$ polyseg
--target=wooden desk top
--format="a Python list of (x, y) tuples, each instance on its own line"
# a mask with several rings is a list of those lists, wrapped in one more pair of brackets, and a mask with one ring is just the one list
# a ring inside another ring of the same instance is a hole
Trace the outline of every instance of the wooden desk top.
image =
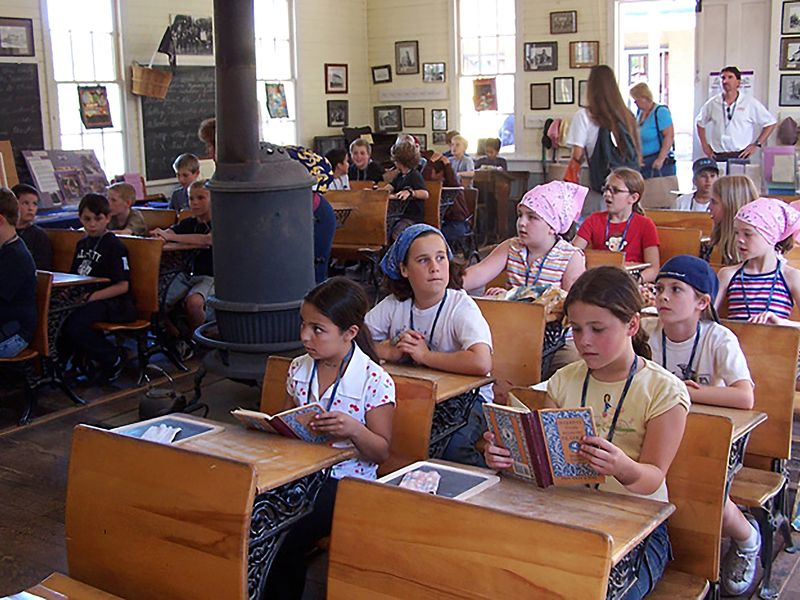
[(651, 264), (646, 262), (625, 262), (624, 267), (626, 271), (633, 273), (639, 272), (651, 266)]
[(754, 429), (768, 418), (766, 413), (758, 411), (737, 409), (694, 403), (691, 406), (691, 411), (696, 413), (723, 416), (729, 418), (734, 425), (732, 442), (737, 440)]
[(465, 500), (465, 502), (519, 515), (561, 524), (572, 525), (606, 533), (612, 537), (612, 564), (616, 564), (675, 511), (674, 505), (635, 496), (605, 492), (579, 487), (572, 488), (552, 486), (546, 489), (506, 476), (502, 476), (499, 483)]
[(53, 287), (60, 288), (92, 284), (109, 283), (109, 278), (85, 276), (68, 273), (58, 272), (53, 272)]
[[(313, 444), (287, 438), (277, 435), (249, 430), (239, 425), (226, 423), (222, 431), (189, 439), (180, 444), (181, 448), (251, 464), (255, 467), (257, 492), (262, 493), (356, 456), (353, 448), (335, 448), (321, 444)], [(188, 415), (183, 416), (219, 426), (219, 422), (209, 421)]]
[(440, 403), (459, 395), (493, 382), (494, 378), (490, 376), (482, 376), (466, 375), (450, 373), (419, 366), (403, 365), (392, 363), (383, 363), (383, 368), (392, 376), (396, 375), (427, 380), (436, 383), (436, 402)]
[(178, 251), (193, 250), (197, 250), (209, 248), (209, 246), (188, 244), (184, 243), (170, 242), (165, 242), (162, 247), (162, 252)]

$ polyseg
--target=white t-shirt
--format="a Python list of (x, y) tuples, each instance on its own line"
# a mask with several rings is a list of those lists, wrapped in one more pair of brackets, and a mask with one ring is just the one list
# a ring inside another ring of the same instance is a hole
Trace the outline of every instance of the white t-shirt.
[(720, 94), (713, 96), (704, 105), (694, 121), (705, 129), (706, 139), (715, 152), (731, 152), (740, 151), (757, 140), (759, 134), (765, 126), (775, 124), (777, 120), (761, 103), (750, 95), (739, 92), (738, 98), (731, 107), (733, 115), (731, 119), (727, 118), (726, 104)]
[[(356, 345), (353, 355), (340, 381), (335, 398), (329, 410), (345, 413), (361, 423), (366, 425), (366, 414), (374, 408), (387, 404), (395, 404), (395, 386), (393, 380), (385, 370), (373, 361)], [(307, 353), (294, 359), (290, 366), (286, 384), (287, 392), (297, 406), (318, 402), (324, 406), (328, 404), (334, 385), (329, 386), (320, 399), (318, 377), (311, 378), (314, 361)], [(357, 457), (332, 466), (332, 476), (338, 479), (348, 476), (365, 479), (376, 479), (378, 465)], [(352, 441), (335, 442), (335, 447), (352, 447)]]
[[(737, 339), (731, 330), (718, 323), (711, 321), (700, 321), (700, 337), (692, 368), (694, 372), (693, 380), (700, 384), (719, 387), (728, 386), (743, 380), (753, 383), (746, 359)], [(693, 335), (688, 340), (678, 343), (666, 339), (667, 352), (666, 369), (683, 380), (683, 368), (687, 368), (695, 336)], [(653, 361), (663, 366), (662, 335), (662, 326), (657, 318), (642, 319), (642, 326), (650, 332), (649, 345), (652, 351)]]
[(599, 126), (592, 119), (586, 108), (580, 108), (576, 113), (569, 126), (566, 140), (566, 144), (570, 146), (577, 146), (585, 149), (586, 161), (592, 156), (599, 132)]
[[(379, 342), (393, 339), (410, 328), (410, 311), (413, 310), (414, 330), (424, 335), (430, 349), (439, 352), (454, 352), (467, 350), (476, 344), (483, 343), (492, 348), (492, 342), (490, 328), (474, 300), (463, 290), (448, 289), (444, 303), (431, 340), (430, 332), (439, 307), (438, 303), (424, 310), (413, 307), (413, 299), (408, 299), (401, 302), (393, 295), (388, 296), (367, 313), (365, 321), (370, 329), (374, 341)], [(493, 400), (492, 384), (481, 387), (481, 394), (486, 402)]]
[(685, 211), (704, 212), (708, 212), (710, 207), (710, 201), (704, 204), (698, 202), (694, 200), (694, 193), (682, 194), (677, 199), (673, 210)]
[(328, 188), (330, 190), (350, 190), (349, 178), (350, 177), (346, 174), (340, 176), (334, 177)]

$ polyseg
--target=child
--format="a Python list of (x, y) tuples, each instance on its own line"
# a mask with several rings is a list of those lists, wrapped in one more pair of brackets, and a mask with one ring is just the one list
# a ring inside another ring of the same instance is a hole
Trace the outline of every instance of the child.
[(474, 161), (474, 168), (479, 169), (485, 166), (492, 167), (502, 170), (507, 171), (507, 163), (506, 159), (498, 156), (501, 146), (501, 142), (499, 138), (488, 138), (485, 143), (485, 151), (486, 155)]
[[(600, 489), (668, 502), (665, 478), (681, 442), (690, 402), (686, 387), (678, 378), (647, 358), (649, 349), (639, 328), (642, 300), (635, 280), (621, 269), (604, 266), (587, 271), (573, 285), (565, 302), (565, 308), (574, 332), (575, 341), (581, 360), (559, 370), (547, 383), (548, 405), (561, 408), (592, 406), (599, 435), (584, 437), (580, 452), (596, 471), (608, 477)], [(670, 554), (667, 526), (664, 522), (649, 537), (634, 588), (625, 596), (626, 600), (643, 597), (652, 590), (662, 574)], [(487, 432), (486, 462), (493, 469), (504, 469), (513, 465), (509, 450), (496, 446), (493, 436)]]
[(189, 203), (189, 186), (199, 178), (200, 172), (199, 159), (193, 154), (185, 153), (178, 156), (173, 163), (173, 168), (180, 186), (173, 191), (169, 204), (169, 208), (178, 211), (182, 210), (188, 207)]
[[(381, 267), (387, 278), (389, 295), (370, 311), (366, 320), (377, 346), (377, 353), (381, 359), (393, 362), (410, 361), (436, 370), (473, 375), (486, 375), (492, 367), (492, 342), (489, 326), (475, 302), (462, 290), (460, 267), (452, 261), (452, 254), (439, 230), (426, 224), (417, 224), (406, 228), (389, 249), (381, 262)], [(444, 453), (444, 458), (467, 464), (484, 466), (481, 455), (475, 450), (475, 443), (486, 428), (480, 403), (493, 399), (491, 385), (486, 385), (472, 407), (468, 423), (453, 435)]]
[(728, 302), (727, 315), (729, 319), (800, 327), (800, 323), (788, 320), (794, 304), (800, 300), (800, 271), (788, 265), (782, 255), (791, 249), (795, 237), (800, 237), (800, 212), (782, 201), (769, 198), (759, 198), (739, 209), (736, 214), (733, 227), (742, 264), (725, 267), (719, 271), (720, 289), (716, 299), (717, 310), (726, 298)]
[(386, 188), (390, 193), (390, 200), (407, 201), (403, 211), (394, 222), (389, 225), (389, 233), (392, 240), (396, 239), (405, 228), (416, 223), (421, 223), (424, 219), (424, 203), (430, 196), (421, 173), (417, 168), (419, 161), (419, 153), (413, 144), (405, 141), (392, 146), (391, 155), (396, 167), (399, 172)]
[[(461, 241), (470, 232), (470, 227), (467, 221), (470, 215), (470, 211), (465, 198), (463, 189), (453, 190), (452, 203), (447, 209), (442, 217), (441, 230), (448, 244), (452, 247)], [(427, 162), (422, 172), (423, 180), (428, 181), (441, 181), (443, 187), (456, 188), (460, 187), (455, 174), (449, 161), (444, 155), (433, 151), (426, 151)]]
[(454, 137), (460, 135), (460, 132), (457, 130), (450, 130), (445, 133), (445, 142), (448, 148), (443, 154), (448, 159), (453, 156), (452, 150), (451, 149), (452, 141)]
[(127, 248), (107, 227), (110, 221), (108, 200), (100, 194), (88, 193), (79, 202), (79, 217), (87, 235), (78, 241), (70, 272), (80, 275), (109, 278), (110, 284), (95, 291), (88, 297), (88, 301), (68, 316), (63, 327), (63, 341), (68, 351), (77, 351), (100, 366), (100, 378), (110, 383), (115, 381), (122, 372), (123, 354), (99, 331), (92, 326), (97, 322), (108, 322), (121, 323), (136, 319), (136, 311), (130, 289), (130, 274)]
[(461, 184), (461, 173), (471, 176), (475, 169), (474, 163), (472, 158), (465, 153), (468, 146), (468, 140), (461, 135), (457, 135), (452, 138), (450, 145), (452, 155), (449, 159), (458, 179)]
[[(719, 286), (717, 276), (709, 264), (697, 257), (680, 255), (672, 258), (663, 265), (656, 279), (658, 319), (644, 319), (643, 326), (651, 330), (649, 342), (653, 357), (666, 369), (684, 381), (692, 402), (741, 409), (752, 410), (754, 401), (753, 384), (744, 354), (735, 335), (717, 321), (712, 302), (716, 298)], [(722, 584), (731, 595), (741, 595), (753, 582), (760, 545), (758, 529), (751, 524), (728, 497), (723, 515), (722, 535), (731, 538), (732, 543), (722, 565)]]
[(359, 138), (353, 141), (350, 145), (350, 158), (352, 163), (348, 170), (348, 179), (354, 181), (365, 181), (370, 180), (377, 184), (383, 182), (383, 169), (371, 159), (371, 147), (367, 140)]
[(734, 232), (734, 218), (738, 211), (745, 205), (759, 198), (759, 193), (755, 185), (749, 177), (742, 175), (721, 176), (712, 186), (712, 196), (709, 209), (713, 224), (709, 255), (703, 257), (714, 263), (720, 263), (724, 266), (739, 264), (741, 261)]
[(34, 223), (38, 209), (40, 199), (38, 190), (34, 187), (26, 184), (17, 184), (11, 190), (17, 198), (19, 205), (19, 216), (16, 226), (17, 235), (22, 239), (33, 257), (37, 269), (48, 271), (52, 270), (52, 245), (46, 231)]
[(610, 173), (603, 188), (603, 197), (607, 207), (607, 212), (596, 212), (589, 216), (580, 227), (572, 244), (581, 249), (588, 248), (624, 252), (626, 262), (640, 263), (645, 262), (651, 265), (640, 273), (643, 281), (652, 282), (659, 270), (659, 240), (655, 225), (652, 220), (646, 217), (639, 201), (644, 191), (644, 179), (638, 171), (625, 167), (615, 169)]
[(15, 230), (19, 211), (17, 198), (8, 188), (0, 188), (0, 280), (2, 284), (0, 288), (0, 358), (13, 358), (28, 346), (34, 334), (37, 319), (36, 308), (36, 267), (29, 251)]
[(333, 180), (327, 189), (332, 190), (349, 190), (350, 188), (348, 175), (349, 169), (348, 155), (345, 150), (336, 148), (329, 151), (325, 156), (333, 169)]
[(139, 211), (131, 208), (135, 201), (136, 191), (130, 184), (119, 182), (108, 187), (108, 199), (110, 211), (110, 218), (109, 229), (113, 231), (118, 235), (135, 235), (144, 237), (148, 235), (148, 229), (143, 217)]
[[(178, 349), (187, 359), (191, 353), (191, 336), (195, 329), (213, 317), (206, 301), (214, 292), (213, 263), (211, 224), (211, 205), (210, 192), (205, 186), (206, 180), (197, 180), (189, 185), (189, 206), (193, 215), (180, 221), (168, 229), (154, 229), (152, 233), (168, 242), (174, 242), (193, 245), (199, 247), (184, 271), (177, 275), (168, 288), (165, 301), (168, 311), (174, 308), (180, 303), (186, 311), (188, 331), (182, 332), (185, 344), (180, 344)], [(178, 333), (173, 326), (172, 333)]]
[(693, 182), (695, 189), (693, 193), (681, 195), (676, 201), (675, 210), (688, 211), (706, 212), (710, 210), (710, 205), (713, 185), (719, 176), (719, 170), (716, 161), (707, 157), (701, 157), (693, 163)]
[(319, 285), (306, 295), (301, 306), (301, 340), (307, 353), (293, 360), (288, 372), (286, 409), (314, 402), (320, 402), (328, 410), (311, 421), (311, 427), (321, 433), (328, 433), (338, 440), (336, 446), (355, 447), (357, 457), (332, 466), (332, 475), (323, 485), (317, 497), (313, 512), (292, 526), (276, 557), (267, 585), (270, 597), (278, 599), (302, 598), (305, 581), (305, 555), (319, 539), (330, 534), (338, 480), (345, 476), (367, 479), (376, 479), (378, 465), (389, 457), (395, 398), (394, 382), (380, 366), (365, 319), (368, 303), (365, 292), (358, 284), (342, 277), (334, 277)]

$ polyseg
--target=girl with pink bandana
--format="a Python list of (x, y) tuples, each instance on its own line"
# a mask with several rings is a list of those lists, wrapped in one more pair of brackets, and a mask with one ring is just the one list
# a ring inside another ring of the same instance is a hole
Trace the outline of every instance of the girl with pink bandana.
[[(464, 277), (464, 288), (470, 290), (485, 286), (505, 270), (508, 287), (544, 285), (548, 284), (557, 286), (568, 292), (573, 282), (585, 271), (585, 259), (581, 251), (561, 237), (572, 225), (580, 215), (589, 188), (566, 182), (554, 181), (546, 184), (537, 186), (527, 192), (517, 206), (517, 237), (502, 242), (482, 261), (468, 268)], [(504, 293), (506, 289), (494, 287), (487, 290), (486, 294), (492, 296)]]
[(782, 255), (792, 248), (795, 239), (800, 239), (800, 211), (778, 199), (760, 198), (742, 207), (737, 213), (734, 224), (738, 253), (743, 260), (741, 264), (723, 268), (719, 271), (720, 289), (715, 304), (718, 309), (727, 299), (728, 307), (728, 318), (753, 322), (786, 325), (800, 327), (800, 323), (788, 320), (794, 304), (800, 300), (800, 271), (788, 265)]

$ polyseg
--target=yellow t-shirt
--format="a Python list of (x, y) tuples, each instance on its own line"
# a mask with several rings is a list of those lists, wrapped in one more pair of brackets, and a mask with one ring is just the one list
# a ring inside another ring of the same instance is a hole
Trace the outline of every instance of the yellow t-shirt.
[[(677, 405), (682, 405), (688, 411), (690, 407), (690, 398), (684, 383), (657, 364), (639, 357), (646, 363), (634, 377), (620, 413), (612, 442), (631, 458), (638, 462), (648, 421), (664, 413)], [(601, 382), (590, 376), (587, 394), (586, 405), (592, 407), (599, 436), (607, 437), (625, 381), (607, 383)], [(548, 382), (547, 393), (559, 408), (580, 407), (583, 383), (587, 372), (586, 362), (580, 360), (557, 371)], [(599, 489), (620, 493), (632, 494), (612, 476)], [(668, 502), (666, 483), (662, 482), (660, 488), (654, 493), (645, 497)]]

